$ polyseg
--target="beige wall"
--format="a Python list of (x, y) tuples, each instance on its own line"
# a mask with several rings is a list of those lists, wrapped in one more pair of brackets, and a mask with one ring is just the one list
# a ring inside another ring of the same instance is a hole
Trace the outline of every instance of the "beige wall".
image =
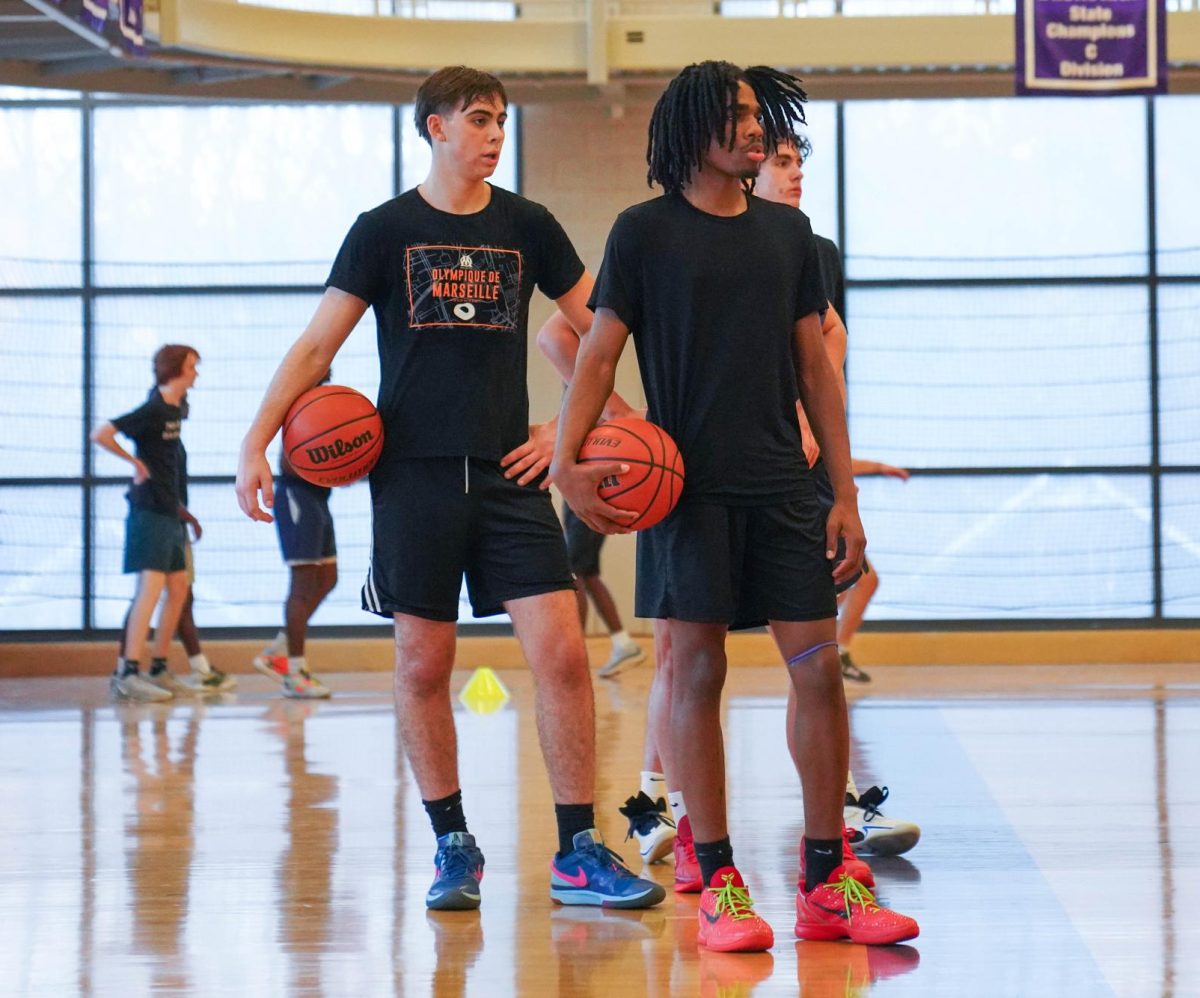
[[(547, 206), (564, 226), (589, 270), (594, 274), (600, 265), (607, 234), (618, 212), (653, 195), (645, 181), (645, 152), (649, 106), (614, 112), (607, 106), (581, 103), (529, 105), (522, 107), (523, 194)], [(561, 382), (532, 342), (538, 328), (553, 309), (547, 299), (535, 295), (530, 322), (530, 366), (531, 419), (546, 419), (556, 411), (561, 398)], [(645, 622), (633, 623), (634, 537), (621, 535), (607, 540), (602, 559), (603, 576), (614, 593), (627, 629), (648, 632)], [(618, 372), (617, 389), (630, 404), (644, 404), (632, 342)], [(593, 615), (588, 630), (599, 633), (603, 629)]]

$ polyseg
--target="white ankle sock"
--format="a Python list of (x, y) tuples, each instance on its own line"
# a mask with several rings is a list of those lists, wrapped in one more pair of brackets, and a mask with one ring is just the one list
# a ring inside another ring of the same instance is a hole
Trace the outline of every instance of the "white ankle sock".
[(211, 666), (205, 654), (202, 652), (194, 656), (189, 656), (188, 660), (191, 670), (202, 675), (208, 675), (211, 671)]
[(287, 660), (288, 664), (288, 671), (289, 675), (297, 675), (303, 670), (307, 669), (305, 656), (291, 657), (290, 655)]
[(614, 650), (624, 650), (635, 644), (626, 631), (621, 630), (610, 633), (611, 640)]
[(671, 816), (677, 825), (687, 813), (682, 791), (668, 791), (668, 799), (671, 812)]
[(280, 630), (272, 641), (267, 644), (264, 649), (264, 653), (270, 655), (285, 655), (287, 651), (287, 636), (285, 631)]
[(662, 773), (651, 771), (642, 771), (640, 788), (652, 801), (656, 801), (660, 798), (666, 799), (666, 784), (665, 777)]

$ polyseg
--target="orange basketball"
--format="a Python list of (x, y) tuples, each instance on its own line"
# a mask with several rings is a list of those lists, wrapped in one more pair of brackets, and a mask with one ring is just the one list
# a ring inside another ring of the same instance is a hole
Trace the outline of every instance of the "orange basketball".
[(336, 385), (321, 385), (302, 394), (289, 409), (283, 425), (283, 444), (287, 459), (297, 475), (314, 484), (328, 487), (350, 484), (367, 474), (377, 462), (382, 451), (383, 433), (382, 420), (371, 401), (354, 389)]
[(588, 433), (579, 452), (579, 462), (618, 462), (629, 466), (630, 472), (604, 478), (598, 488), (599, 495), (607, 502), (621, 509), (640, 514), (629, 526), (635, 530), (647, 529), (658, 523), (670, 513), (678, 502), (684, 484), (684, 465), (676, 444), (663, 429), (645, 420), (627, 417), (613, 420), (598, 426)]

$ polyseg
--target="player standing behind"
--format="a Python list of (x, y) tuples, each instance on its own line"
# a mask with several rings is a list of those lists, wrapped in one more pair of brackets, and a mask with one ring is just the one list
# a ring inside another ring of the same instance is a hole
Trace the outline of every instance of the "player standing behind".
[[(564, 403), (552, 474), (570, 506), (593, 530), (622, 532), (633, 517), (602, 501), (595, 488), (607, 470), (576, 463), (577, 451), (612, 390), (616, 365), (629, 335), (633, 334), (651, 419), (678, 443), (688, 472), (683, 499), (670, 517), (638, 536), (637, 615), (665, 620), (677, 677), (671, 685), (669, 766), (685, 796), (705, 888), (700, 899), (698, 942), (711, 950), (762, 950), (774, 944), (772, 928), (758, 916), (737, 868), (728, 835), (721, 701), (726, 672), (725, 637), (731, 624), (770, 623), (802, 705), (796, 733), (803, 778), (806, 834), (795, 932), (802, 938), (851, 938), (857, 942), (892, 943), (918, 934), (915, 921), (879, 907), (868, 889), (842, 866), (842, 796), (848, 759), (847, 714), (836, 646), (834, 585), (859, 571), (865, 542), (858, 515), (841, 394), (822, 345), (819, 314), (827, 305), (811, 228), (802, 213), (747, 196), (744, 184), (755, 176), (765, 154), (801, 120), (804, 95), (796, 79), (763, 66), (744, 71), (726, 62), (691, 65), (672, 81), (656, 105), (650, 124), (648, 180), (664, 187), (665, 195), (624, 211), (613, 227), (590, 304), (596, 312)], [(803, 458), (795, 405), (802, 398), (830, 468), (837, 498), (824, 523)], [(832, 567), (838, 537), (846, 538), (847, 558)]]
[(271, 472), (264, 452), (292, 402), (330, 367), (336, 352), (369, 306), (375, 310), (381, 366), (380, 413), (385, 427), (383, 453), (371, 475), (374, 547), (363, 595), (364, 609), (393, 619), (396, 648), (395, 697), (398, 728), (437, 841), (435, 877), (425, 902), (434, 909), (479, 907), (484, 857), (467, 829), (458, 774), (456, 734), (450, 695), (460, 591), (464, 577), (476, 617), (508, 612), (535, 679), (537, 724), (555, 805), (559, 848), (551, 863), (550, 894), (561, 903), (643, 908), (663, 900), (662, 887), (633, 876), (605, 846), (594, 819), (594, 712), (591, 681), (561, 530), (542, 475), (550, 460), (555, 426), (529, 426), (526, 364), (528, 307), (536, 285), (580, 328), (587, 326), (584, 268), (562, 228), (544, 207), (488, 184), (503, 147), (508, 98), (498, 78), (466, 67), (447, 67), (427, 78), (416, 93), (416, 126), (433, 150), (430, 174), (420, 186), (358, 217), (337, 256), (318, 312), (279, 366), (242, 448), (237, 487), (240, 507), (253, 519), (270, 521), (257, 500), (273, 503)]
[[(296, 699), (322, 699), (331, 696), (330, 690), (309, 672), (305, 653), (308, 622), (326, 597), (336, 586), (338, 578), (336, 543), (333, 519), (329, 508), (330, 488), (311, 483), (296, 474), (281, 446), (279, 472), (274, 478), (275, 521), (282, 559), (289, 569), (289, 589), (284, 605), (284, 627), (251, 663), (256, 670), (281, 683), (283, 696)], [(328, 384), (331, 374), (328, 370), (317, 384)]]
[[(896, 854), (910, 850), (920, 838), (920, 828), (914, 823), (884, 816), (879, 809), (888, 796), (888, 787), (872, 786), (860, 794), (852, 773), (848, 771), (843, 813), (849, 846), (856, 851)], [(803, 164), (813, 150), (807, 137), (794, 133), (785, 137), (767, 157), (756, 178), (755, 194), (765, 199), (799, 209), (803, 195)], [(847, 348), (847, 331), (840, 317), (844, 310), (844, 283), (840, 252), (833, 240), (814, 234), (820, 256), (822, 277), (830, 307), (822, 324), (822, 337), (828, 359), (837, 376), (844, 403), (846, 396), (844, 370)], [(868, 682), (871, 678), (853, 662), (847, 649), (878, 586), (878, 574), (864, 556), (862, 574), (838, 587), (839, 615), (837, 639), (843, 677), (858, 682)], [(802, 405), (796, 405), (806, 453), (819, 503), (826, 511), (833, 506), (834, 490)], [(909, 472), (880, 462), (851, 459), (854, 475), (881, 475), (906, 480)], [(793, 732), (797, 706), (794, 688), (789, 691), (788, 732)], [(795, 757), (793, 739), (789, 738), (789, 748)]]

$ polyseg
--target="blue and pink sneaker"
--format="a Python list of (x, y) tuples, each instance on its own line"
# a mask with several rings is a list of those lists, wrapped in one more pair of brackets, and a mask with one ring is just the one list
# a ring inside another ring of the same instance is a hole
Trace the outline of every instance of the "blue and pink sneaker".
[(465, 832), (452, 832), (437, 839), (438, 847), (435, 857), (435, 879), (426, 896), (427, 908), (435, 910), (471, 910), (479, 908), (481, 899), (480, 888), (485, 860), (483, 854), (476, 846), (473, 836)]
[(623, 863), (620, 857), (605, 846), (600, 834), (595, 828), (576, 833), (573, 839), (573, 851), (563, 856), (556, 856), (551, 863), (550, 897), (559, 904), (600, 906), (614, 908), (647, 908), (659, 903), (665, 898), (665, 890), (655, 882), (636, 877)]

